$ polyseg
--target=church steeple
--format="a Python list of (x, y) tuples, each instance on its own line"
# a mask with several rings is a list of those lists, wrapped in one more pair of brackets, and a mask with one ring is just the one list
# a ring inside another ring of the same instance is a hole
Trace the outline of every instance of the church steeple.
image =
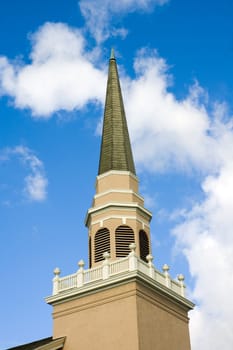
[(99, 175), (111, 170), (128, 171), (136, 175), (135, 169), (131, 147), (127, 124), (121, 90), (116, 62), (113, 49), (112, 48), (109, 64), (108, 80), (107, 85), (106, 98), (104, 116), (102, 138), (99, 167), (98, 175)]
[(100, 153), (99, 170), (96, 183), (96, 193), (94, 197), (92, 207), (88, 211), (86, 219), (86, 225), (89, 229), (89, 255), (90, 267), (97, 265), (104, 259), (103, 254), (108, 252), (112, 261), (126, 256), (130, 253), (129, 244), (136, 243), (136, 252), (139, 257), (145, 261), (147, 255), (151, 252), (150, 241), (150, 229), (149, 224), (152, 216), (150, 212), (144, 208), (144, 201), (138, 192), (138, 179), (136, 175), (124, 107), (114, 51), (112, 50), (109, 62), (109, 68), (104, 116), (101, 149)]

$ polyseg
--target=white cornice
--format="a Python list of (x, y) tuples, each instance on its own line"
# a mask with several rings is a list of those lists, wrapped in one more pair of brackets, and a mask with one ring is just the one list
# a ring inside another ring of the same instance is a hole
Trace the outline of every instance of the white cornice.
[(105, 210), (111, 208), (119, 209), (121, 210), (122, 208), (127, 209), (137, 209), (142, 212), (147, 216), (149, 217), (149, 219), (150, 221), (152, 217), (152, 213), (148, 210), (143, 207), (137, 203), (125, 203), (111, 202), (113, 203), (108, 203), (104, 205), (92, 208), (89, 209), (86, 216), (85, 220), (85, 224), (87, 227), (89, 216), (92, 214), (94, 214), (98, 212), (107, 211)]
[(95, 195), (94, 198), (99, 198), (105, 195), (107, 195), (113, 193), (117, 193), (132, 194), (134, 195), (141, 200), (144, 201), (144, 198), (137, 193), (131, 190), (127, 190), (121, 189), (117, 190), (111, 189), (113, 190), (110, 190), (103, 192), (100, 193)]
[(98, 180), (110, 175), (125, 175), (130, 176), (138, 181), (138, 177), (131, 172), (127, 171), (109, 170), (111, 171), (109, 171), (104, 173), (100, 175), (98, 175), (96, 179)]
[(133, 216), (129, 216), (115, 215), (108, 215), (110, 216), (106, 216), (102, 218), (101, 219), (101, 220), (92, 221), (92, 225), (99, 224), (104, 223), (104, 221), (111, 219), (119, 219), (123, 221), (132, 220), (138, 221), (139, 222), (143, 225), (149, 228), (150, 228), (149, 224), (146, 222), (137, 218), (138, 217)]

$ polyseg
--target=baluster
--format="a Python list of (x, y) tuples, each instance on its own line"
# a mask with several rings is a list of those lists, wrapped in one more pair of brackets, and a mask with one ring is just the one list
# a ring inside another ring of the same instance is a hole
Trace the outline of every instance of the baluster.
[(103, 278), (103, 279), (107, 279), (109, 276), (109, 262), (110, 254), (108, 252), (104, 252), (106, 253), (103, 253), (103, 256), (104, 260), (102, 264)]
[(164, 264), (163, 269), (164, 274), (166, 283), (166, 286), (169, 288), (171, 288), (171, 281), (170, 276), (168, 271), (170, 270), (169, 266), (166, 264)]
[(54, 271), (53, 286), (53, 295), (55, 295), (59, 293), (59, 277), (61, 272), (59, 268), (55, 268)]
[(178, 279), (180, 286), (181, 294), (184, 298), (185, 296), (185, 289), (184, 278), (185, 280), (184, 275), (180, 274), (178, 275)]
[(149, 272), (149, 276), (154, 279), (155, 279), (155, 271), (153, 263), (153, 256), (150, 254), (146, 256), (146, 260), (148, 261)]
[(138, 266), (137, 267), (138, 260), (136, 254), (136, 245), (135, 243), (131, 243), (129, 246), (130, 251), (129, 256), (129, 269), (130, 271), (137, 270)]
[(83, 260), (80, 260), (78, 263), (79, 268), (77, 272), (77, 287), (79, 287), (83, 286), (84, 282), (84, 266), (85, 264)]

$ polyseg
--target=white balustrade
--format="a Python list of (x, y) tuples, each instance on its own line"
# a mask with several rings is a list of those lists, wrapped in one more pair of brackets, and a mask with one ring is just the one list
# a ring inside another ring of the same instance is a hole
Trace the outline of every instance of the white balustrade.
[(95, 267), (97, 268), (92, 268), (84, 271), (84, 284), (99, 280), (103, 279), (102, 278), (102, 267)]
[(111, 263), (110, 264), (109, 269), (110, 267), (110, 275), (119, 274), (121, 272), (125, 272), (129, 271), (129, 258), (127, 257), (128, 258), (123, 258), (115, 261)]
[(178, 294), (182, 294), (180, 295), (184, 296), (184, 292), (183, 294), (182, 289), (180, 283), (177, 282), (173, 280), (171, 280), (171, 289)]
[(147, 275), (149, 275), (149, 269), (148, 264), (143, 261), (144, 260), (138, 259), (138, 270), (143, 273)]
[(60, 278), (59, 279), (59, 291), (64, 290), (75, 288), (77, 287), (77, 274), (73, 274), (68, 276)]
[(164, 274), (163, 274), (159, 271), (156, 269), (155, 270), (155, 280), (159, 283), (165, 285), (166, 285), (165, 277)]
[(104, 259), (101, 266), (85, 270), (83, 259), (78, 264), (79, 268), (77, 273), (60, 278), (60, 271), (57, 267), (54, 271), (53, 286), (53, 295), (56, 295), (62, 292), (75, 288), (80, 288), (93, 282), (106, 280), (114, 276), (119, 276), (124, 273), (133, 273), (138, 271), (143, 274), (149, 277), (158, 283), (170, 289), (178, 295), (185, 296), (184, 275), (178, 275), (178, 281), (172, 280), (169, 274), (169, 266), (165, 264), (163, 267), (163, 273), (157, 270), (152, 263), (153, 259), (151, 255), (146, 256), (147, 263), (141, 259), (136, 254), (136, 246), (134, 242), (130, 246), (130, 254), (125, 258), (120, 258), (112, 262), (110, 260), (110, 254), (107, 252), (103, 254)]

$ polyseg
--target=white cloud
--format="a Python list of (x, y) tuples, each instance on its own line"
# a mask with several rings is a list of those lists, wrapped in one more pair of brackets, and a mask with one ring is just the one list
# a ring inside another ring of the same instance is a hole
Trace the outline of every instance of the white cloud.
[(41, 201), (45, 199), (47, 194), (46, 191), (47, 183), (47, 179), (42, 175), (38, 173), (36, 173), (32, 175), (28, 175), (25, 179), (25, 183), (26, 185), (25, 189), (30, 198), (34, 200)]
[[(213, 152), (217, 152), (218, 144), (217, 139), (221, 138), (222, 134), (217, 135), (218, 128), (216, 127), (219, 122), (209, 117), (206, 107), (203, 101), (207, 98), (205, 93), (196, 82), (190, 90), (188, 95), (185, 99), (177, 101), (175, 95), (168, 91), (172, 80), (167, 72), (168, 68), (164, 60), (159, 57), (155, 54), (149, 57), (147, 52), (140, 52), (135, 61), (135, 70), (137, 75), (135, 80), (127, 80), (125, 83), (125, 102), (135, 153), (135, 157), (138, 164), (150, 171), (163, 171), (173, 168), (191, 171), (193, 169), (204, 171), (208, 171), (220, 165), (221, 161), (221, 157), (219, 153), (217, 158), (212, 157)], [(225, 125), (221, 133), (225, 133)]]
[(116, 1), (106, 0), (81, 0), (79, 4), (82, 14), (86, 21), (86, 25), (89, 30), (98, 43), (100, 43), (107, 39), (110, 36), (121, 36), (125, 37), (127, 30), (124, 28), (116, 28), (112, 25), (113, 17), (122, 16), (126, 15), (129, 13), (137, 11), (141, 11), (145, 12), (150, 11), (157, 5), (162, 5), (168, 2), (168, 0), (120, 0)]
[[(177, 226), (173, 232), (181, 249), (185, 255), (189, 263), (191, 273), (195, 280), (195, 286), (191, 296), (198, 301), (198, 305), (191, 316), (191, 324), (193, 347), (194, 350), (207, 349), (216, 350), (220, 348), (227, 350), (232, 349), (233, 343), (233, 335), (232, 331), (233, 317), (232, 291), (233, 289), (232, 269), (233, 261), (233, 237), (232, 233), (233, 221), (233, 154), (232, 158), (220, 171), (218, 175), (207, 177), (203, 184), (203, 189), (205, 196), (203, 202), (195, 204), (191, 211), (187, 212), (182, 223)], [(203, 329), (205, 329), (205, 336), (203, 336)]]
[(92, 54), (85, 53), (85, 41), (80, 32), (65, 25), (60, 23), (45, 23), (35, 34), (31, 36), (32, 43), (31, 64), (23, 64), (16, 61), (11, 63), (6, 57), (0, 57), (0, 94), (12, 96), (15, 107), (24, 109), (26, 108), (31, 110), (34, 117), (38, 117), (49, 118), (55, 112), (59, 110), (65, 110), (70, 111), (74, 109), (82, 109), (87, 103), (100, 101), (104, 100), (106, 73), (94, 67), (91, 62)]
[(9, 161), (13, 156), (19, 159), (29, 171), (29, 174), (25, 177), (24, 182), (24, 187), (23, 192), (26, 197), (31, 200), (36, 201), (42, 201), (46, 199), (47, 193), (47, 189), (48, 181), (46, 177), (43, 164), (35, 154), (28, 148), (20, 145), (13, 148), (6, 148), (0, 152), (0, 161)]
[(212, 113), (208, 111), (210, 103), (206, 92), (195, 82), (183, 100), (177, 100), (175, 95), (169, 92), (171, 81), (165, 61), (156, 55), (151, 56), (146, 52), (141, 52), (135, 60), (136, 80), (131, 80), (126, 77), (124, 86), (126, 111), (128, 117), (134, 148), (134, 153), (139, 167), (149, 172), (167, 171), (201, 173), (201, 187), (204, 199), (199, 203), (195, 203), (190, 211), (184, 208), (179, 208), (181, 213), (180, 222), (173, 230), (176, 240), (176, 244), (186, 257), (189, 264), (190, 272), (195, 280), (195, 285), (190, 297), (197, 301), (197, 305), (191, 316), (192, 350), (220, 349), (229, 350), (233, 347), (232, 323), (233, 325), (233, 305), (232, 300), (233, 280), (231, 276), (231, 267), (233, 263), (233, 237), (232, 233), (233, 221), (233, 135), (232, 120), (225, 104), (212, 104)]

